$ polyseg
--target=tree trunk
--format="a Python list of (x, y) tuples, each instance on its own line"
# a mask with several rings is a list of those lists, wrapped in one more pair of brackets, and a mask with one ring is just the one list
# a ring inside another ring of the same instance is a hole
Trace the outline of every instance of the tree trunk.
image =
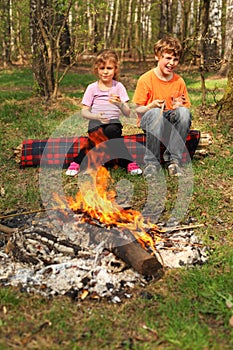
[(51, 40), (52, 34), (50, 31), (51, 22), (50, 11), (49, 5), (47, 4), (45, 0), (30, 0), (30, 16), (31, 40), (33, 60), (33, 66), (32, 64), (34, 79), (37, 84), (36, 88), (38, 93), (43, 96), (48, 100), (50, 99), (53, 93), (55, 84), (54, 84), (53, 55), (52, 38)]
[(202, 21), (201, 50), (201, 55), (200, 70), (202, 86), (202, 106), (206, 106), (206, 94), (205, 77), (206, 63), (208, 47), (208, 41), (209, 43), (208, 36), (209, 15), (210, 0), (204, 0), (202, 12)]
[(2, 11), (0, 11), (1, 21), (3, 25), (2, 50), (2, 55), (3, 65), (5, 69), (11, 62), (11, 51), (10, 47), (11, 39), (11, 34), (10, 15), (10, 0), (3, 0), (1, 7)]
[(217, 115), (217, 119), (220, 119), (220, 113), (223, 108), (225, 109), (223, 110), (228, 110), (232, 111), (233, 107), (233, 41), (232, 39), (231, 48), (231, 53), (230, 57), (228, 77), (227, 84), (224, 95), (222, 99), (219, 104), (220, 107), (219, 108)]
[(70, 38), (68, 28), (69, 11), (72, 4), (72, 0), (64, 1), (62, 10), (58, 7), (59, 3), (55, 0), (51, 1), (43, 0), (30, 0), (30, 8), (31, 14), (30, 18), (31, 38), (31, 43), (33, 59), (33, 71), (38, 93), (47, 100), (55, 100), (57, 99), (60, 80), (59, 76), (59, 72), (62, 60), (64, 58), (69, 65), (71, 59), (68, 55), (70, 42)]
[(225, 28), (224, 45), (223, 50), (224, 48), (223, 63), (219, 73), (222, 76), (227, 76), (229, 67), (229, 63), (231, 54), (231, 42), (233, 38), (233, 0), (227, 0), (226, 3), (226, 21)]

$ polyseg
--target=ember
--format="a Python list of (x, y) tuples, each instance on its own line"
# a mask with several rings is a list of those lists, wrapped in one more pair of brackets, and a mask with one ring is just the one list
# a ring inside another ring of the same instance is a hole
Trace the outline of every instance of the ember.
[[(86, 297), (97, 300), (106, 296), (111, 302), (122, 301), (130, 296), (135, 285), (145, 287), (151, 281), (156, 279), (152, 276), (143, 276), (113, 253), (106, 249), (104, 239), (98, 244), (92, 240), (97, 239), (100, 232), (97, 226), (82, 222), (83, 214), (74, 214), (74, 220), (63, 222), (62, 231), (60, 231), (49, 221), (47, 216), (41, 214), (26, 221), (17, 231), (11, 234), (0, 234), (0, 284), (7, 286), (11, 285), (20, 287), (22, 291), (31, 292), (37, 292), (45, 296), (66, 295), (76, 299), (82, 300)], [(208, 249), (202, 245), (198, 238), (190, 228), (164, 234), (164, 240), (159, 241), (156, 245), (156, 249), (161, 257), (164, 268), (177, 268), (205, 263), (208, 258)], [(101, 232), (109, 236), (110, 230), (101, 228)], [(9, 225), (9, 221), (3, 223)]]

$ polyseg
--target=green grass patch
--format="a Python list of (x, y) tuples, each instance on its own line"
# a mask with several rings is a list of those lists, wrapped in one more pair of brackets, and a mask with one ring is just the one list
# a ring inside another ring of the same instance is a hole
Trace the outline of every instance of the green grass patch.
[(33, 77), (32, 70), (29, 68), (16, 68), (14, 69), (8, 70), (4, 70), (0, 71), (0, 83), (1, 87), (16, 88), (21, 87), (32, 86), (33, 84)]

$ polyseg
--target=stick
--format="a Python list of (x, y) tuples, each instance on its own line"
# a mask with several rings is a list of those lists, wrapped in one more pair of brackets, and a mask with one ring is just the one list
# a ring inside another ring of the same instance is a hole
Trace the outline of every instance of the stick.
[(165, 108), (165, 101), (162, 105), (159, 116), (154, 122), (153, 120), (153, 123), (151, 127), (154, 131), (155, 130), (157, 125), (162, 117), (163, 117), (163, 113)]
[(7, 234), (10, 234), (16, 231), (18, 229), (14, 228), (11, 228), (7, 226), (0, 224), (0, 231)]
[(56, 207), (54, 208), (46, 208), (37, 210), (27, 211), (29, 212), (16, 213), (3, 216), (0, 216), (0, 219), (4, 219), (13, 217), (23, 215), (29, 215), (35, 213), (44, 212), (50, 210), (56, 210), (61, 209), (60, 207)]
[(194, 225), (186, 225), (178, 227), (179, 226), (174, 227), (170, 227), (162, 229), (161, 232), (163, 233), (176, 231), (188, 229), (192, 229), (206, 226), (203, 224), (196, 224)]

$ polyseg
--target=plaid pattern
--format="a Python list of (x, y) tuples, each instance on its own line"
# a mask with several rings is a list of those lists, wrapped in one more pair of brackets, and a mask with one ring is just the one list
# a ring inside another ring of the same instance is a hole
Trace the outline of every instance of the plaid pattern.
[[(81, 136), (82, 137), (54, 138), (42, 140), (35, 140), (31, 139), (23, 141), (21, 159), (21, 167), (38, 166), (61, 166), (65, 168), (69, 166), (69, 165), (77, 155), (87, 140), (87, 137)], [(124, 136), (124, 141), (134, 161), (140, 164), (144, 164), (144, 157), (146, 140), (146, 136), (143, 132), (142, 134), (128, 135)], [(183, 151), (183, 163), (189, 161), (189, 157), (192, 159), (197, 147), (200, 137), (200, 131), (196, 130), (190, 130), (186, 140), (186, 147), (188, 148)], [(161, 164), (163, 160), (162, 156), (165, 149), (161, 142)]]

